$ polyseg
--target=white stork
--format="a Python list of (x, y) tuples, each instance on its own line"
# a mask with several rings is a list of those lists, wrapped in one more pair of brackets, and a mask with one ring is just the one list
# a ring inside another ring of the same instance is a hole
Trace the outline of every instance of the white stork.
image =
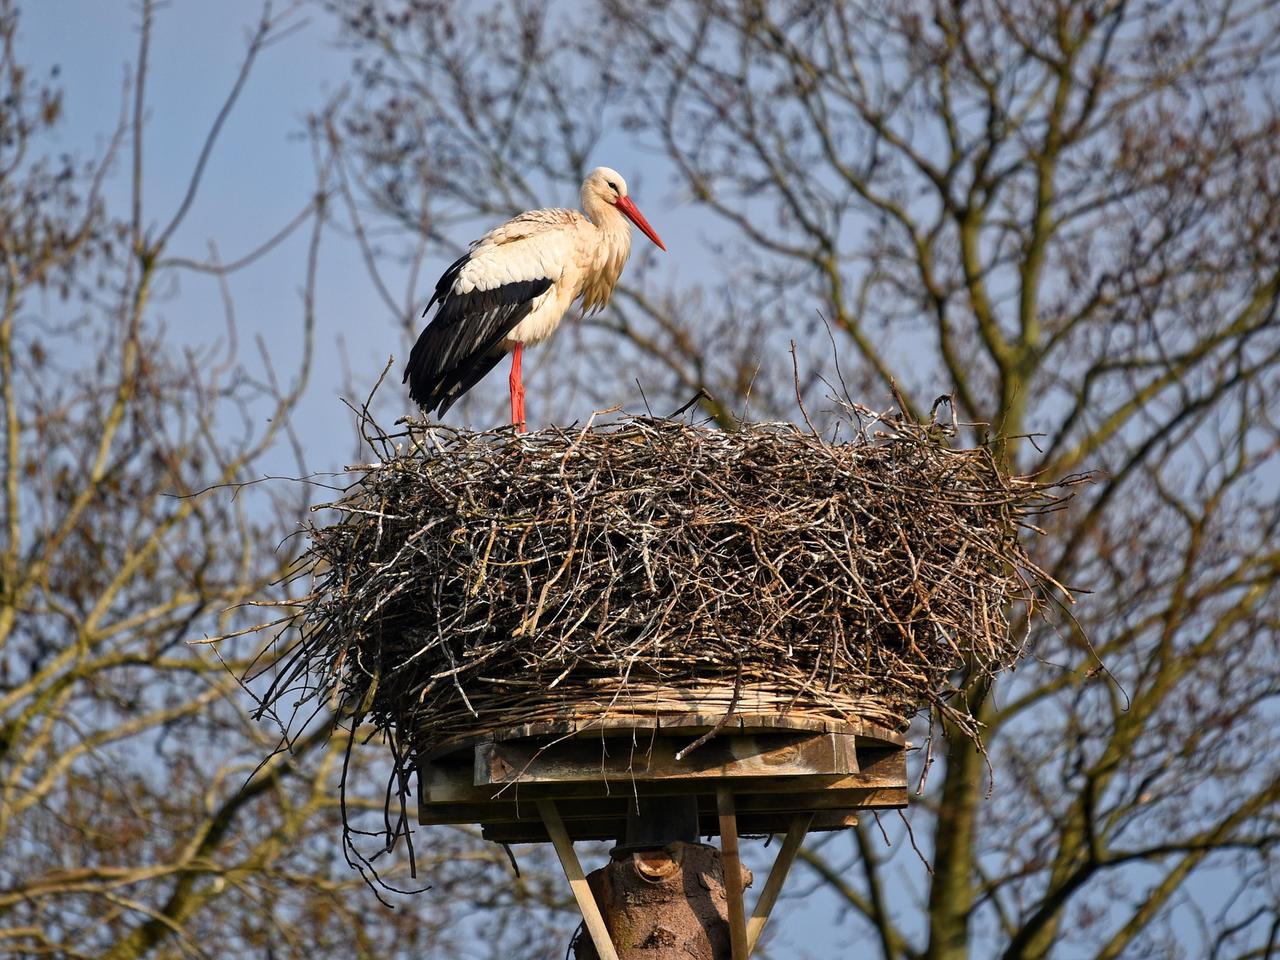
[(631, 250), (630, 220), (661, 249), (667, 249), (629, 197), (625, 180), (611, 168), (597, 167), (587, 177), (580, 188), (583, 213), (558, 207), (524, 212), (484, 235), (443, 273), (422, 316), (438, 303), (437, 313), (413, 346), (404, 375), (412, 397), (426, 413), (444, 414), (457, 399), (479, 381), (510, 350), (513, 354), (510, 382), (512, 421), (520, 432), (525, 431), (524, 390), (521, 377), (522, 347), (542, 342), (554, 332), (571, 303), (581, 297), (584, 315), (605, 307)]

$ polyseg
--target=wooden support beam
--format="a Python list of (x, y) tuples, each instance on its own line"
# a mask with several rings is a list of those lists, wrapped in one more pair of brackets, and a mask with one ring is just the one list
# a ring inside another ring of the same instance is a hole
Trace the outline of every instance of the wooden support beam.
[(589, 934), (601, 960), (619, 960), (603, 918), (553, 800), (543, 799), (536, 802), (581, 912)]
[[(532, 782), (526, 779), (500, 784), (475, 785), (476, 749), (444, 759), (420, 761), (417, 769), (421, 811), (438, 804), (469, 804), (508, 803), (519, 805), (538, 797), (597, 799), (642, 796), (701, 794), (713, 799), (718, 777), (638, 780), (601, 770), (600, 746), (597, 742), (596, 764), (578, 781)], [(857, 789), (875, 791), (877, 795), (856, 806), (906, 806), (907, 783), (904, 750), (857, 747), (857, 773), (744, 777), (734, 780), (734, 793), (744, 812), (752, 795), (806, 792), (817, 793)], [(567, 808), (561, 807), (562, 816), (570, 816)], [(470, 818), (448, 822), (472, 822)]]
[(748, 955), (754, 952), (768, 919), (780, 893), (786, 878), (814, 818), (812, 813), (798, 815), (793, 818), (780, 850), (767, 878), (746, 929)]
[(732, 960), (748, 960), (749, 955), (745, 917), (743, 883), (733, 794), (730, 787), (722, 785), (717, 790), (717, 802), (720, 825), (722, 855), (732, 954)]
[(680, 760), (675, 757), (689, 744), (686, 738), (657, 735), (636, 744), (624, 739), (566, 739), (548, 744), (530, 740), (485, 741), (475, 746), (473, 780), (476, 786), (519, 784), (524, 785), (609, 780), (631, 782), (641, 781), (810, 776), (845, 777), (859, 772), (857, 739), (854, 735), (804, 732), (785, 732), (713, 739)]
[[(589, 717), (524, 724), (481, 734), (472, 734), (434, 743), (419, 753), (420, 761), (432, 762), (463, 752), (469, 753), (479, 743), (531, 738), (546, 743), (551, 740), (580, 739), (646, 742), (656, 735), (686, 738), (685, 746), (714, 728), (719, 730), (716, 739), (746, 735), (805, 732), (850, 735), (857, 738), (860, 749), (888, 748), (900, 751), (911, 746), (898, 732), (864, 721), (846, 722), (778, 714), (774, 708), (763, 714), (745, 712), (741, 705), (727, 721), (722, 710), (706, 714), (661, 715)], [(430, 743), (433, 738), (424, 735), (423, 742)]]
[[(778, 830), (785, 830), (790, 821), (786, 814), (810, 811), (881, 809), (905, 806), (907, 802), (904, 789), (832, 790), (821, 792), (734, 795), (740, 835), (755, 834), (759, 830), (741, 825), (743, 821), (758, 820), (767, 815), (783, 814)], [(420, 809), (419, 822), (425, 825), (518, 822), (540, 822), (540, 814), (533, 800), (526, 798), (517, 802), (513, 800), (463, 804), (426, 802)], [(637, 805), (636, 796), (620, 795), (613, 798), (556, 797), (561, 818), (568, 823), (579, 820), (612, 818), (626, 819), (634, 815)], [(716, 815), (715, 799), (713, 790), (708, 794), (675, 795), (676, 800), (695, 800), (700, 819), (713, 823)], [(649, 808), (672, 798), (640, 794), (640, 807)], [(715, 831), (696, 829), (695, 835), (710, 835)], [(696, 837), (672, 836), (666, 839), (692, 840)]]
[[(542, 821), (523, 820), (516, 822), (482, 823), (482, 834), (485, 840), (503, 843), (545, 843), (551, 840)], [(602, 840), (612, 841), (625, 834), (627, 820), (621, 816), (601, 819), (569, 820), (562, 817), (567, 833), (573, 841)], [(764, 818), (742, 814), (737, 815), (738, 837), (786, 833), (794, 813), (767, 814)], [(857, 810), (838, 810), (817, 812), (810, 832), (842, 830), (858, 824)], [(698, 837), (719, 836), (719, 819), (715, 813), (709, 817), (700, 816)]]
[[(642, 797), (698, 795), (714, 797), (717, 779), (665, 781), (582, 781), (553, 784), (534, 784), (518, 783), (502, 787), (494, 785), (476, 786), (471, 783), (471, 774), (469, 770), (423, 771), (421, 805), (502, 803), (522, 806), (537, 798), (596, 800)], [(860, 774), (846, 777), (830, 776), (743, 779), (734, 783), (734, 794), (744, 803), (768, 802), (753, 800), (754, 795), (813, 794), (852, 790), (867, 791), (868, 807), (905, 806), (907, 802), (905, 776), (868, 776)]]

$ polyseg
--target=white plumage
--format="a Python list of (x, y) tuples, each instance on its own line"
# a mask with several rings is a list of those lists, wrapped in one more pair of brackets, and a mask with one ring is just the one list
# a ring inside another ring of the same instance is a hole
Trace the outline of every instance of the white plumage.
[(665, 246), (629, 199), (625, 181), (616, 171), (602, 166), (592, 171), (582, 185), (581, 197), (584, 213), (562, 208), (537, 209), (518, 216), (485, 234), (441, 276), (427, 309), (438, 302), (438, 312), (416, 342), (405, 371), (411, 397), (428, 413), (438, 409), (440, 415), (492, 368), (506, 352), (513, 351), (511, 386), (513, 423), (523, 430), (524, 416), (520, 365), (523, 346), (537, 344), (552, 335), (572, 303), (581, 297), (584, 313), (599, 310), (607, 303), (631, 250), (630, 220), (664, 251)]

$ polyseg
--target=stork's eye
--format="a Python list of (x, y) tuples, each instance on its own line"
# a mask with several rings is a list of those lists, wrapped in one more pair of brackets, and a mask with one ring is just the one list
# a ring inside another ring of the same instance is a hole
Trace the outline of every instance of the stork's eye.
[(616, 193), (618, 193), (618, 188), (616, 184), (612, 181), (608, 181), (606, 185)]

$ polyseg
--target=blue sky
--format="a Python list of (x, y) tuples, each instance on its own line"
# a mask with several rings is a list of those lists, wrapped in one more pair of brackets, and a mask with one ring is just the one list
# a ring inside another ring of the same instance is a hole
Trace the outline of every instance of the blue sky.
[[(346, 57), (331, 44), (332, 25), (313, 17), (260, 59), (215, 151), (191, 214), (174, 238), (170, 253), (205, 261), (212, 241), (225, 262), (245, 254), (284, 225), (308, 202), (315, 183), (309, 148), (301, 134), (308, 111), (318, 108), (343, 80)], [(207, 130), (231, 87), (260, 7), (250, 0), (209, 3), (180, 0), (158, 13), (148, 74), (144, 191), (148, 223), (164, 223), (180, 203)], [(64, 118), (54, 146), (85, 156), (101, 155), (120, 115), (125, 77), (136, 56), (139, 32), (137, 4), (91, 0), (51, 0), (25, 9), (19, 38), (26, 58), (42, 71), (57, 63), (66, 97)], [(343, 266), (350, 253), (332, 241), (325, 248), (319, 301), (317, 365), (300, 422), (314, 466), (332, 467), (346, 453), (332, 448), (333, 430), (307, 429), (328, 416), (342, 416), (333, 387), (342, 374), (334, 344), (341, 333), (367, 346), (370, 356), (395, 349), (394, 331), (359, 324), (368, 297), (362, 272)], [(260, 334), (284, 370), (296, 349), (306, 237), (299, 233), (257, 263), (230, 277), (243, 359), (254, 361), (253, 337)], [(180, 340), (204, 341), (224, 335), (223, 307), (213, 278), (187, 273), (173, 285), (162, 283), (155, 313)], [(127, 213), (129, 157), (122, 157), (107, 185), (108, 200), (118, 216)]]

